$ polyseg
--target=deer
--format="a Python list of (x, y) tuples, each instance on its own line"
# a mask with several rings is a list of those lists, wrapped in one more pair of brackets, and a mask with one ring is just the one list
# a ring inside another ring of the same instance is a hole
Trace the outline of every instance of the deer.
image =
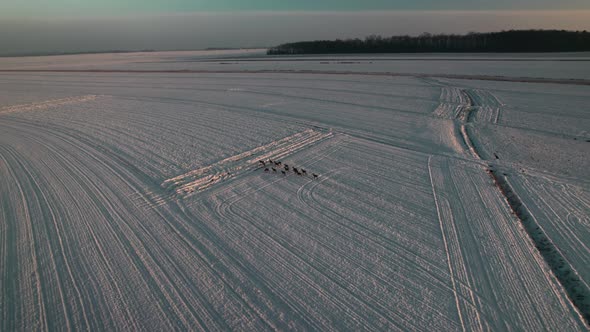
[(286, 172), (282, 170), (281, 173), (285, 176), (286, 176)]
[(318, 177), (318, 175), (314, 173), (312, 174), (314, 179), (317, 179)]
[(304, 169), (301, 170), (303, 174), (307, 175), (307, 171)]
[(273, 172), (277, 172), (277, 171), (273, 166), (272, 168)]
[(265, 172), (269, 172), (269, 168), (265, 168), (264, 171)]

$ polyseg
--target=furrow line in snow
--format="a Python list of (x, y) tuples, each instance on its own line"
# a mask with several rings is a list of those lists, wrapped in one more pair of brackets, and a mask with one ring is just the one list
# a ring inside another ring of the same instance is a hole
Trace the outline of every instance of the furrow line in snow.
[[(20, 309), (24, 312), (19, 312), (21, 318), (30, 317), (25, 321), (30, 324), (24, 327), (30, 330), (38, 330), (45, 331), (49, 330), (49, 326), (44, 296), (45, 290), (43, 286), (37, 246), (34, 238), (32, 220), (32, 215), (29, 206), (27, 195), (21, 183), (20, 178), (15, 172), (14, 167), (10, 167), (6, 156), (10, 155), (12, 160), (15, 158), (14, 153), (0, 144), (0, 154), (8, 168), (9, 176), (14, 179), (17, 191), (17, 198), (21, 204), (23, 224), (22, 247), (28, 247), (28, 252), (22, 252), (22, 249), (17, 252), (19, 259), (19, 263), (23, 265), (24, 275), (19, 276), (24, 281), (34, 278), (33, 285), (25, 285), (18, 296), (26, 300), (22, 302), (25, 307)], [(32, 261), (27, 265), (29, 259)]]
[[(234, 211), (233, 206), (240, 201), (246, 199), (254, 193), (262, 191), (285, 179), (279, 176), (279, 178), (250, 190), (246, 193), (235, 195), (232, 199), (223, 201), (216, 209), (219, 216), (224, 220), (232, 217), (248, 222), (242, 226), (232, 223), (232, 228), (236, 227), (236, 234), (250, 234), (256, 239), (265, 238), (279, 246), (282, 247), (280, 239), (277, 239), (263, 229), (254, 221), (255, 217), (251, 215), (249, 219), (241, 213)], [(276, 256), (276, 249), (271, 250), (270, 246), (268, 249), (262, 249), (267, 253), (269, 258), (271, 258), (281, 266), (281, 269), (288, 269), (291, 275), (296, 277), (307, 284), (312, 289), (316, 290), (315, 296), (320, 295), (324, 300), (335, 304), (344, 308), (346, 303), (326, 293), (324, 289), (318, 283), (318, 281), (311, 278), (301, 271), (292, 266), (294, 261), (283, 261), (286, 255)], [(322, 321), (321, 316), (315, 316), (318, 314), (316, 310), (304, 304), (306, 302), (297, 301), (300, 305), (307, 307), (304, 312), (313, 315), (315, 320)], [(355, 315), (347, 310), (344, 310), (347, 316), (353, 317), (356, 316), (355, 320), (359, 320), (360, 317)], [(268, 241), (261, 242), (262, 247), (269, 247)], [(281, 289), (280, 284), (276, 284), (276, 289)], [(369, 330), (370, 326), (365, 323), (365, 328)], [(255, 226), (250, 230), (246, 225)], [(272, 282), (273, 278), (267, 278), (268, 282)], [(251, 234), (253, 232), (261, 234), (257, 235)], [(298, 259), (294, 258), (297, 262), (302, 262)], [(245, 248), (240, 251), (247, 251)], [(264, 269), (269, 269), (265, 265)]]
[(448, 245), (450, 259), (456, 279), (471, 287), (467, 289), (458, 286), (457, 290), (464, 293), (472, 304), (464, 307), (472, 312), (463, 311), (467, 330), (512, 329), (518, 326), (524, 329), (545, 329), (568, 328), (574, 330), (585, 330), (583, 319), (573, 314), (576, 310), (567, 299), (567, 295), (547, 267), (542, 257), (531, 244), (528, 237), (519, 224), (514, 222), (505, 201), (505, 196), (497, 190), (489, 176), (485, 174), (483, 166), (442, 157), (432, 157), (431, 166), (434, 190), (440, 210), (443, 227)]
[[(272, 234), (270, 230), (266, 229), (256, 221), (256, 217), (241, 209), (235, 210), (235, 204), (229, 204), (225, 210), (224, 214), (233, 218), (243, 219), (254, 229), (265, 242), (268, 249), (264, 249), (268, 257), (276, 261), (292, 275), (317, 291), (322, 298), (341, 308), (363, 307), (368, 308), (372, 307), (366, 300), (359, 296), (356, 289), (350, 289), (324, 270), (306, 260), (302, 253), (289, 244), (289, 242)], [(377, 319), (385, 319), (392, 325), (401, 328), (390, 316), (392, 313), (385, 315), (382, 310), (388, 311), (379, 304), (380, 309), (372, 308), (379, 318)], [(364, 328), (370, 328), (369, 323), (360, 314), (351, 310), (345, 310), (346, 314), (356, 321), (363, 321)], [(326, 287), (330, 288), (331, 292), (328, 294)]]
[[(127, 251), (136, 262), (138, 270), (146, 270), (152, 280), (145, 280), (153, 284), (152, 289), (160, 292), (166, 300), (167, 304), (174, 311), (184, 327), (189, 327), (191, 322), (199, 322), (199, 316), (187, 302), (183, 294), (175, 285), (170, 276), (163, 267), (167, 260), (162, 254), (160, 246), (156, 245), (157, 241), (152, 240), (151, 233), (135, 218), (130, 218), (129, 214), (123, 215), (122, 213), (127, 211), (118, 207), (118, 200), (110, 198), (106, 195), (112, 190), (105, 191), (87, 172), (81, 170), (71, 174), (80, 180), (76, 181), (85, 188), (84, 192), (89, 194), (97, 207), (102, 211), (102, 215), (111, 220), (110, 225), (117, 224), (119, 229), (118, 233), (122, 236), (123, 243), (130, 247)], [(98, 155), (87, 154), (89, 158), (93, 159), (103, 166), (110, 169), (108, 165), (99, 159)], [(113, 174), (117, 174), (112, 168)], [(201, 326), (205, 325), (200, 321)]]
[[(81, 192), (86, 193), (90, 201), (83, 209), (87, 211), (96, 208), (101, 217), (111, 221), (104, 225), (109, 226), (119, 225), (118, 227), (126, 225), (118, 223), (114, 220), (125, 220), (118, 217), (118, 212), (112, 208), (111, 201), (104, 192), (104, 187), (100, 188), (93, 178), (90, 177), (93, 173), (83, 169), (71, 160), (61, 153), (57, 154), (63, 162), (62, 167), (67, 171), (68, 177), (72, 178), (80, 187)], [(136, 255), (127, 255), (133, 260), (137, 261), (130, 266), (137, 267), (137, 271), (142, 269), (136, 265), (138, 261), (132, 257), (139, 257), (144, 256), (136, 246), (132, 236), (134, 233), (111, 229), (111, 234), (118, 234), (118, 243), (122, 246), (132, 245), (133, 249), (129, 250), (125, 250), (127, 254), (131, 253)], [(95, 159), (97, 157), (92, 155), (89, 149), (75, 146), (76, 140), (71, 137), (67, 138), (60, 137), (54, 131), (53, 135), (68, 145), (75, 145), (74, 150), (80, 153), (80, 157), (86, 154), (99, 163), (103, 163), (103, 161)], [(143, 267), (147, 268), (150, 264), (143, 260)], [(71, 195), (75, 196), (76, 192), (72, 191)], [(99, 238), (98, 241), (104, 241)]]
[[(557, 250), (543, 232), (539, 233), (537, 224), (533, 223), (537, 230), (533, 233), (527, 228), (528, 234), (544, 259), (552, 269), (553, 273), (564, 287), (570, 298), (587, 322), (590, 305), (587, 301), (589, 293), (587, 285), (572, 271), (572, 267), (567, 265), (565, 258)], [(474, 122), (482, 121), (497, 124), (500, 114), (500, 110), (504, 105), (495, 95), (488, 91), (475, 89), (459, 90), (464, 95), (462, 113), (457, 119), (459, 120), (461, 136), (468, 150), (475, 159), (482, 160), (469, 133), (469, 127)], [(523, 224), (534, 219), (512, 190), (506, 177), (501, 177), (492, 171), (488, 171), (503, 198), (508, 202), (508, 206), (519, 219), (526, 230), (527, 226)], [(565, 274), (577, 276), (564, 282), (556, 272), (557, 269), (564, 269), (569, 271)], [(448, 116), (448, 112), (443, 102), (435, 111), (435, 115)], [(441, 96), (441, 100), (448, 99), (451, 93), (444, 92), (450, 88), (444, 87)], [(436, 204), (439, 209), (446, 198), (441, 197)], [(517, 207), (523, 210), (520, 216), (516, 211)], [(452, 220), (452, 216), (445, 218)]]
[[(175, 234), (182, 236), (188, 232), (185, 230), (179, 230), (169, 221), (169, 217), (167, 217), (161, 214), (157, 210), (153, 210), (159, 214), (166, 223), (168, 225), (173, 229)], [(178, 286), (185, 285), (193, 284), (196, 282), (198, 283), (205, 277), (201, 274), (199, 278), (195, 280), (178, 283), (164, 282), (163, 285), (177, 284)], [(200, 285), (198, 289), (210, 289), (211, 285), (218, 283), (211, 280), (209, 286), (206, 284)], [(221, 322), (224, 320), (222, 318), (218, 318), (214, 320), (208, 320), (207, 325), (210, 326), (216, 322)], [(202, 309), (208, 309), (212, 306), (205, 303), (199, 306), (195, 306), (195, 308)], [(177, 253), (169, 258), (178, 257), (182, 257), (186, 256), (186, 253)], [(192, 321), (199, 321), (199, 316), (205, 316), (205, 314), (201, 314), (198, 316), (193, 316)], [(158, 232), (151, 232), (145, 228), (144, 233), (147, 234), (158, 234)], [(191, 295), (194, 293), (185, 289), (185, 290), (182, 294)], [(164, 264), (167, 260), (167, 258), (161, 258), (157, 260)], [(151, 246), (152, 249), (157, 249), (161, 244), (157, 245), (153, 244)], [(196, 250), (192, 245), (193, 241), (187, 241), (187, 245), (191, 245), (194, 250)], [(188, 225), (192, 223), (185, 220), (186, 221), (181, 221), (183, 224)], [(176, 265), (175, 269), (180, 272), (180, 267)], [(209, 264), (206, 259), (204, 259), (207, 267)], [(134, 234), (129, 232), (121, 232), (127, 234)], [(244, 302), (244, 304), (249, 306), (248, 302)], [(112, 172), (119, 173), (116, 169)], [(138, 221), (138, 225), (141, 225), (142, 223)], [(199, 251), (195, 251), (196, 254), (199, 254)], [(101, 163), (100, 158), (97, 163)], [(129, 221), (134, 220), (132, 217)], [(228, 290), (233, 288), (227, 287)], [(105, 167), (109, 167), (109, 166), (105, 164)], [(183, 264), (184, 267), (187, 264)], [(190, 274), (186, 276), (190, 276)]]
[[(451, 212), (451, 207), (446, 197), (437, 193), (435, 186), (435, 181), (440, 179), (440, 174), (435, 178), (433, 174), (432, 159), (432, 155), (428, 159), (428, 166), (430, 179), (438, 218), (445, 248), (451, 281), (453, 288), (457, 310), (463, 331), (472, 330), (483, 331), (480, 314), (475, 301), (473, 289), (468, 278), (466, 278), (467, 274), (459, 239), (457, 235), (457, 230)], [(461, 276), (462, 281), (465, 286), (463, 287), (456, 285), (459, 283), (456, 273)]]
[[(141, 245), (145, 241), (140, 240), (139, 233), (131, 228), (131, 224), (119, 223), (114, 220), (127, 220), (116, 211), (124, 211), (125, 209), (120, 208), (115, 208), (113, 204), (117, 203), (117, 200), (108, 199), (103, 192), (106, 189), (98, 187), (94, 180), (86, 176), (92, 175), (82, 170), (78, 171), (70, 164), (62, 167), (67, 170), (76, 170), (75, 173), (71, 173), (70, 177), (75, 176), (76, 182), (83, 187), (82, 191), (93, 196), (92, 200), (103, 216), (111, 220), (107, 225), (122, 227), (127, 230), (114, 231), (113, 234), (118, 234), (126, 239), (118, 243), (122, 245), (128, 244), (134, 247), (130, 250), (125, 250), (126, 253), (136, 254), (135, 258), (131, 255), (132, 260), (140, 259), (144, 263), (137, 266), (138, 270), (148, 271), (152, 278), (160, 285), (172, 285), (171, 281), (159, 281), (158, 275), (160, 270), (157, 265), (149, 261), (154, 254), (153, 250), (158, 248), (158, 246), (148, 245)], [(177, 303), (186, 308), (191, 308), (178, 299), (172, 299), (170, 295), (163, 293), (165, 298), (171, 303)], [(98, 162), (98, 164), (106, 165), (102, 159), (92, 154), (88, 154), (88, 157)], [(81, 147), (74, 149), (84, 155), (89, 151), (96, 152), (95, 150)], [(166, 292), (167, 287), (162, 287), (155, 285), (151, 289), (158, 292)], [(77, 140), (70, 137), (62, 142), (69, 145)], [(141, 249), (151, 248), (150, 252), (146, 257), (145, 250)], [(175, 308), (180, 318), (183, 314)], [(195, 317), (198, 316), (193, 316), (190, 321), (196, 322)], [(146, 229), (143, 234), (149, 234)], [(147, 278), (145, 282), (152, 283)], [(134, 219), (127, 219), (128, 223)], [(185, 327), (189, 321), (185, 320)], [(141, 222), (137, 222), (136, 225), (141, 225)], [(178, 296), (180, 292), (170, 294), (175, 294)], [(173, 304), (172, 308), (178, 307)], [(96, 174), (100, 178), (101, 174)], [(155, 257), (153, 261), (158, 261)], [(170, 304), (165, 305), (170, 307)], [(162, 313), (165, 311), (161, 309)]]
[(587, 324), (590, 324), (590, 287), (580, 275), (572, 264), (546, 233), (543, 227), (531, 213), (526, 205), (515, 192), (508, 178), (494, 170), (490, 170), (489, 173), (497, 187), (502, 193), (513, 213), (519, 220), (537, 249), (548, 265), (556, 278), (567, 292), (569, 298), (575, 306)]
[(494, 94), (489, 91), (480, 89), (467, 89), (463, 91), (468, 97), (472, 106), (471, 109), (471, 117), (469, 122), (480, 122), (497, 124), (500, 116), (501, 111), (505, 104)]
[[(398, 280), (391, 279), (388, 275), (396, 275), (396, 271), (389, 268), (383, 267), (383, 271), (375, 272), (370, 267), (366, 266), (361, 262), (355, 262), (351, 257), (351, 264), (359, 265), (354, 274), (362, 280), (372, 280), (372, 284), (379, 283), (384, 287), (394, 288), (396, 292), (405, 293), (403, 288), (399, 287), (398, 282), (405, 279), (403, 275), (397, 275)], [(344, 244), (336, 245), (331, 242), (322, 241), (321, 235), (314, 236), (312, 233), (309, 238), (315, 238), (324, 247), (335, 255), (335, 257), (344, 257), (348, 258)], [(434, 289), (441, 288), (445, 288), (444, 280), (434, 276), (428, 272), (428, 275), (432, 276), (434, 281), (428, 280), (420, 280), (424, 285), (428, 285)], [(351, 241), (359, 241), (354, 237), (347, 236), (345, 232), (342, 232), (342, 225), (337, 225), (334, 228), (335, 233), (347, 238)], [(408, 263), (406, 267), (413, 266), (415, 261), (410, 257), (397, 254), (398, 258)], [(418, 303), (424, 299), (407, 292), (403, 297), (408, 297), (414, 302)], [(430, 309), (440, 315), (439, 319), (445, 317), (446, 314), (431, 306)], [(376, 299), (374, 301), (381, 304), (386, 307), (391, 306), (391, 303), (383, 302)], [(313, 197), (312, 190), (318, 186), (317, 183), (314, 182), (308, 196)], [(368, 292), (368, 284), (367, 291), (363, 293), (365, 297), (371, 297), (377, 295)], [(391, 268), (399, 264), (399, 260), (391, 260)], [(411, 319), (411, 316), (399, 317), (405, 320)], [(408, 284), (412, 284), (416, 281), (405, 280)], [(317, 262), (316, 258), (313, 262)], [(303, 201), (302, 197), (299, 198)]]
[[(61, 167), (52, 167), (53, 164), (43, 162), (47, 168), (45, 175), (51, 175), (62, 187), (66, 188), (65, 193), (70, 197), (77, 197), (76, 203), (83, 202), (77, 191), (81, 189), (87, 193), (91, 193), (87, 190), (83, 190), (82, 183), (90, 183), (88, 178), (77, 181), (80, 177), (76, 174), (87, 174), (88, 172), (77, 165), (78, 161), (72, 158), (65, 153), (47, 142), (34, 137), (29, 138), (53, 153), (49, 158)], [(80, 218), (80, 223), (86, 225), (85, 230), (89, 232), (97, 249), (101, 254), (94, 258), (104, 263), (103, 268), (113, 274), (113, 268), (107, 259), (108, 255), (106, 255), (100, 240), (95, 231), (98, 225), (94, 223), (86, 218)], [(110, 312), (112, 317), (132, 326), (137, 327), (137, 323), (129, 311), (126, 304), (122, 304), (116, 308), (125, 312), (125, 317), (121, 320), (115, 312)], [(122, 294), (120, 285), (113, 279), (113, 285), (105, 284), (100, 284), (102, 292), (114, 291), (121, 300), (125, 300)], [(73, 139), (62, 140), (66, 144), (70, 144), (76, 147), (74, 150), (82, 149), (85, 152), (77, 156), (79, 157), (88, 153), (91, 149), (77, 145)], [(98, 207), (91, 204), (82, 205), (75, 204), (77, 211), (84, 211), (89, 212), (93, 209)], [(72, 179), (77, 182), (77, 186), (70, 184), (64, 183), (62, 179)], [(90, 296), (90, 293), (83, 296), (78, 296), (79, 301)], [(65, 261), (65, 251), (75, 252), (75, 249), (68, 250), (63, 248)], [(72, 274), (72, 284), (76, 287), (76, 282)], [(82, 312), (84, 312), (84, 304), (81, 302)], [(94, 160), (101, 164), (103, 160)], [(51, 135), (58, 137), (55, 132)], [(50, 189), (54, 185), (49, 185)], [(61, 199), (65, 198), (62, 195)]]
[[(24, 164), (24, 159), (20, 158), (19, 164), (29, 183), (29, 187), (34, 194), (30, 196), (30, 200), (34, 196), (42, 217), (51, 221), (54, 229), (50, 230), (49, 223), (42, 223), (45, 229), (43, 234), (52, 234), (54, 231), (57, 238), (58, 248), (52, 248), (51, 240), (53, 240), (51, 236), (47, 236), (47, 245), (52, 268), (54, 271), (58, 291), (60, 295), (66, 329), (71, 330), (72, 326), (69, 310), (67, 304), (68, 300), (65, 295), (63, 278), (60, 276), (61, 272), (56, 262), (60, 257), (63, 262), (68, 277), (71, 282), (78, 301), (82, 300), (80, 290), (73, 277), (72, 270), (64, 249), (64, 244), (58, 223), (58, 217), (54, 209), (53, 204), (43, 190), (43, 184), (35, 176), (32, 172), (32, 167)], [(78, 325), (89, 327), (88, 315), (83, 305), (80, 305), (80, 309), (84, 323)], [(61, 256), (56, 259), (55, 255)]]
[(431, 184), (438, 218), (441, 230), (441, 232), (446, 254), (453, 291), (455, 298), (456, 305), (457, 311), (461, 325), (462, 330), (466, 331), (465, 323), (463, 317), (462, 308), (460, 304), (457, 289), (452, 263), (450, 256), (449, 247), (445, 233), (445, 229), (442, 217), (441, 205), (439, 203), (436, 192), (433, 180), (431, 162), (432, 156), (429, 156), (428, 160), (428, 164), (429, 174)]

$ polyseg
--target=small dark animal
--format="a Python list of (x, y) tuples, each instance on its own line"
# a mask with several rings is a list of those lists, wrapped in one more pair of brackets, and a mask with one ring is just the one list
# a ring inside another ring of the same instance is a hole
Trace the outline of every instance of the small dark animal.
[(298, 169), (299, 168), (293, 167), (294, 172), (298, 173), (299, 172)]
[(287, 172), (289, 170), (289, 166), (287, 165), (285, 165), (284, 168)]
[(270, 163), (274, 163), (273, 162), (270, 158), (269, 161)]
[(272, 168), (273, 172), (277, 172), (277, 171), (273, 166)]
[(301, 170), (303, 174), (307, 174), (307, 171), (303, 169)]
[(266, 163), (262, 160), (259, 160), (259, 163), (264, 166), (265, 164)]
[(314, 178), (314, 179), (318, 178), (318, 175), (314, 173), (312, 174)]
[(269, 172), (269, 169), (267, 168), (265, 168), (264, 172)]
[(499, 156), (495, 153), (493, 153), (496, 159), (499, 159)]
[(285, 171), (281, 171), (283, 175), (286, 175), (286, 172)]
[(278, 167), (279, 166), (283, 163), (279, 161), (277, 163)]

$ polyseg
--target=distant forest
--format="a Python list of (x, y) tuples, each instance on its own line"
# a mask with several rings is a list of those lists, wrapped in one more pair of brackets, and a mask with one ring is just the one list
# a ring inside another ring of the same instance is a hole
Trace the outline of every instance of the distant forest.
[(590, 33), (586, 31), (542, 30), (512, 30), (508, 31), (485, 33), (469, 33), (465, 35), (424, 33), (419, 36), (399, 36), (385, 37), (374, 35), (362, 39), (328, 40), (307, 41), (283, 44), (269, 49), (266, 54), (273, 55), (300, 54), (330, 54), (353, 53), (410, 53), (433, 52), (563, 52), (590, 51)]

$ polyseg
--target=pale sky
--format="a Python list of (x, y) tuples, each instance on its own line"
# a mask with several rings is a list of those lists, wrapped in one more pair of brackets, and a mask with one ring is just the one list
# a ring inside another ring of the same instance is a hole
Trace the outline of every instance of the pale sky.
[(24, 53), (154, 49), (159, 50), (182, 50), (215, 47), (262, 47), (303, 40), (363, 37), (372, 34), (388, 35), (408, 34), (415, 35), (422, 32), (441, 33), (463, 33), (471, 31), (495, 31), (509, 29), (553, 29), (590, 30), (590, 0), (448, 0), (322, 0), (126, 0), (0, 0), (0, 55)]
[(17, 15), (22, 16), (39, 15), (43, 16), (79, 14), (83, 15), (98, 14), (110, 16), (125, 13), (181, 13), (205, 11), (277, 11), (312, 10), (335, 11), (401, 10), (547, 10), (590, 9), (590, 1), (586, 0), (411, 0), (288, 0), (1, 0), (0, 10), (5, 15)]

